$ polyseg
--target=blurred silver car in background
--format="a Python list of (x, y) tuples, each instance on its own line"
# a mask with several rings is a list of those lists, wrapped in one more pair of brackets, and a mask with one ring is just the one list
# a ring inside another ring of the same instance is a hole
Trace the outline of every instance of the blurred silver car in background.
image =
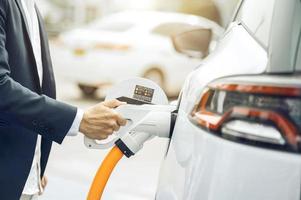
[[(215, 50), (205, 59), (200, 67), (192, 72), (185, 83), (180, 101), (178, 117), (166, 158), (161, 168), (160, 179), (157, 191), (156, 200), (300, 200), (301, 192), (301, 92), (301, 0), (243, 0), (234, 19), (219, 42)], [(189, 39), (190, 32), (185, 35)]]
[[(52, 55), (55, 69), (63, 74), (67, 78), (77, 83), (85, 95), (93, 95), (98, 88), (104, 88), (110, 85), (125, 79), (138, 76), (148, 78), (156, 82), (171, 96), (178, 95), (186, 76), (196, 67), (199, 65), (201, 59), (205, 57), (214, 48), (216, 41), (224, 30), (214, 22), (204, 18), (191, 15), (151, 11), (126, 11), (110, 15), (81, 28), (72, 30), (61, 34), (58, 39), (51, 42)], [(195, 54), (191, 54), (189, 58), (177, 52), (174, 48), (171, 37), (181, 32), (195, 29), (202, 29), (198, 41), (190, 41), (200, 43), (201, 53)]]

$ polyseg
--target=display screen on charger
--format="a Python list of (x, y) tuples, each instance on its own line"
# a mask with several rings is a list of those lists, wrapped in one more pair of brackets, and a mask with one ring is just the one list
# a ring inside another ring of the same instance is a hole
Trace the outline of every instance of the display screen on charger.
[(151, 103), (153, 98), (154, 93), (154, 89), (146, 87), (140, 85), (136, 85), (133, 98), (146, 102)]

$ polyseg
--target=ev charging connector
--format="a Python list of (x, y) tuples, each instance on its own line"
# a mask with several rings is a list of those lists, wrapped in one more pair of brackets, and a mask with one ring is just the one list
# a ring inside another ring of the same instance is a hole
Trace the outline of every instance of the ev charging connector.
[(106, 100), (117, 99), (129, 103), (116, 108), (116, 111), (127, 120), (126, 126), (120, 128), (120, 130), (114, 133), (108, 140), (102, 141), (93, 140), (86, 137), (84, 138), (84, 142), (87, 147), (93, 149), (105, 149), (113, 147), (112, 149), (106, 157), (95, 176), (87, 198), (89, 200), (100, 200), (107, 182), (114, 168), (123, 155), (130, 157), (143, 148), (144, 143), (154, 137), (168, 138), (171, 136), (174, 126), (176, 118), (176, 106), (168, 104), (168, 98), (162, 89), (155, 83), (149, 80), (140, 78), (136, 78), (124, 81), (112, 88), (107, 95)]
[(125, 134), (119, 139), (115, 143), (119, 148), (125, 155), (125, 156), (130, 157), (138, 152), (142, 148), (144, 143), (150, 139), (156, 136), (162, 138), (169, 138), (171, 129), (173, 125), (172, 116), (173, 111), (175, 110), (175, 106), (167, 105), (163, 106), (157, 105), (144, 105), (140, 106), (132, 105), (125, 105), (119, 108), (135, 115), (140, 112), (143, 113), (143, 117), (132, 123), (130, 127), (130, 131)]
[(106, 100), (117, 99), (129, 103), (116, 108), (116, 111), (127, 120), (126, 126), (120, 128), (120, 130), (114, 133), (108, 140), (102, 141), (93, 140), (86, 137), (84, 139), (85, 144), (88, 148), (95, 149), (107, 149), (112, 147), (116, 144), (128, 157), (135, 154), (143, 147), (143, 143), (155, 136), (163, 138), (169, 138), (175, 120), (174, 113), (176, 106), (168, 104), (168, 99), (164, 91), (155, 83), (149, 80), (141, 78), (136, 78), (124, 81), (113, 87), (107, 94)]

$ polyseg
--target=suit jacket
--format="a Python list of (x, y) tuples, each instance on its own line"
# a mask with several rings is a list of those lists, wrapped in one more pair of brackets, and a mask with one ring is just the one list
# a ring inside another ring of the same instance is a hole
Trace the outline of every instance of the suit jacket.
[(38, 13), (42, 52), (43, 72), (43, 79), (42, 88), (40, 85), (36, 64), (28, 32), (28, 30), (20, 0), (0, 0), (0, 200), (19, 200), (30, 170), (33, 158), (38, 134), (42, 135), (41, 156), (41, 175), (43, 175), (47, 162), (51, 147), (52, 140), (60, 144), (69, 130), (77, 112), (76, 108), (56, 101), (55, 83), (50, 56), (46, 32), (42, 22), (41, 15)]

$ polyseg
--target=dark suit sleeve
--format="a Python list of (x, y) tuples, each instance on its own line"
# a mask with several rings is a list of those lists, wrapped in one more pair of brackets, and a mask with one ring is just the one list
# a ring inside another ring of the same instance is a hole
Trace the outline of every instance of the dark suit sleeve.
[(5, 113), (10, 115), (16, 119), (16, 123), (19, 123), (26, 128), (47, 138), (58, 143), (61, 143), (69, 130), (75, 117), (77, 110), (76, 108), (60, 102), (43, 95), (39, 95), (24, 87), (10, 77), (10, 68), (8, 60), (8, 54), (5, 47), (6, 35), (6, 15), (7, 2), (4, 0), (0, 0), (0, 113)]

